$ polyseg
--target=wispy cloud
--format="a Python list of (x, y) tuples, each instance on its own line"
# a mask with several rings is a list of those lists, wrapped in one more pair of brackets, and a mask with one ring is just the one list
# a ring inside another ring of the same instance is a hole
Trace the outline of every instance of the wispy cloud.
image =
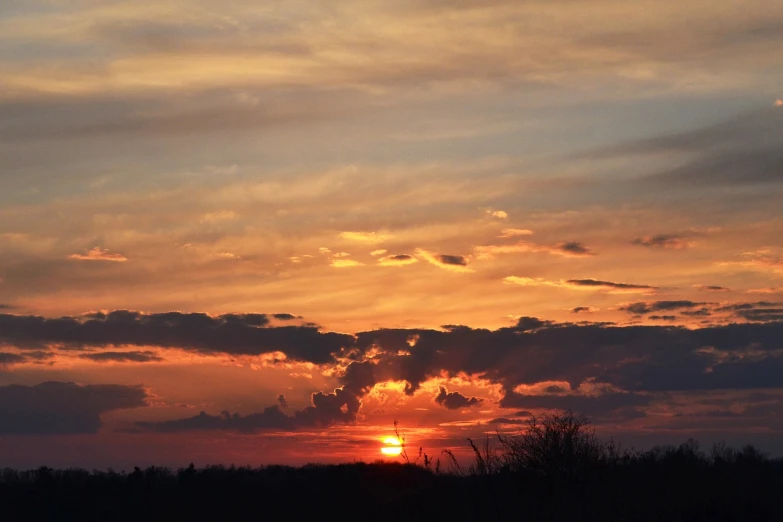
[(450, 271), (459, 272), (471, 272), (475, 271), (468, 267), (468, 261), (467, 257), (458, 255), (442, 254), (434, 253), (420, 248), (415, 252), (417, 256), (424, 259), (430, 263)]
[(106, 249), (99, 247), (95, 247), (84, 254), (72, 254), (67, 258), (75, 260), (98, 261), (120, 262), (124, 262), (128, 260), (126, 256), (120, 253), (112, 252)]
[(636, 245), (655, 248), (676, 249), (683, 249), (692, 245), (692, 242), (683, 236), (671, 234), (657, 234), (659, 235), (639, 237), (633, 240), (632, 243)]
[(642, 285), (604, 281), (592, 279), (574, 279), (554, 281), (546, 280), (542, 278), (534, 278), (514, 276), (508, 276), (503, 279), (505, 283), (523, 286), (549, 286), (569, 289), (586, 290), (605, 290), (611, 293), (642, 293), (644, 294), (656, 292), (657, 287), (646, 285)]
[(582, 243), (577, 241), (563, 242), (552, 245), (542, 245), (530, 242), (526, 242), (522, 241), (515, 244), (507, 245), (495, 245), (477, 246), (475, 250), (479, 259), (490, 259), (496, 255), (518, 253), (546, 253), (568, 257), (587, 257), (596, 255), (589, 248)]
[(340, 237), (345, 240), (363, 243), (380, 243), (391, 238), (390, 234), (378, 232), (361, 232), (347, 231), (341, 233)]
[(508, 238), (526, 235), (531, 235), (535, 233), (531, 230), (527, 229), (513, 228), (506, 228), (508, 229), (503, 229), (501, 233), (500, 238)]
[(342, 258), (338, 258), (332, 260), (330, 264), (332, 267), (341, 268), (348, 268), (361, 266), (364, 264), (356, 260)]

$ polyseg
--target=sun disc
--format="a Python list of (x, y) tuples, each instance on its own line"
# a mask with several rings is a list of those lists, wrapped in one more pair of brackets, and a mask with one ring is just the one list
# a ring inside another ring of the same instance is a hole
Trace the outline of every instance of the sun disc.
[(388, 447), (385, 447), (381, 448), (382, 455), (383, 454), (389, 456), (398, 456), (401, 454), (402, 448), (399, 446), (392, 446)]

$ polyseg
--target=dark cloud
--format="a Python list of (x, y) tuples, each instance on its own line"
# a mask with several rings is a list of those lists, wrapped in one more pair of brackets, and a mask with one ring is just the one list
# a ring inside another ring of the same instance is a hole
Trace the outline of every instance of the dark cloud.
[(707, 304), (702, 302), (696, 302), (685, 300), (677, 300), (673, 301), (638, 302), (632, 303), (618, 309), (639, 315), (660, 311), (666, 311), (682, 309), (688, 309)]
[(41, 317), (0, 314), (0, 345), (10, 345), (25, 349), (33, 349), (55, 344), (71, 349), (80, 349), (85, 347), (156, 346), (164, 348), (178, 348), (203, 353), (224, 353), (234, 355), (257, 355), (282, 351), (289, 359), (321, 364), (335, 361), (332, 355), (353, 342), (353, 336), (336, 333), (325, 333), (313, 326), (293, 326), (269, 327), (268, 316), (260, 314), (228, 314), (214, 317), (201, 313), (186, 314), (177, 312), (146, 314), (124, 310), (118, 310), (107, 314), (98, 313), (80, 317), (66, 317), (51, 319)]
[(287, 400), (283, 394), (279, 394), (277, 399), (278, 403), (281, 408), (287, 408), (288, 406)]
[(603, 288), (611, 288), (623, 290), (623, 289), (627, 290), (644, 289), (655, 290), (657, 287), (646, 285), (642, 285), (621, 283), (591, 279), (571, 279), (566, 281), (569, 284), (577, 286)]
[(677, 316), (671, 315), (651, 315), (650, 314), (649, 319), (655, 321), (668, 321), (672, 322), (677, 320)]
[(571, 254), (581, 256), (594, 255), (592, 251), (583, 244), (579, 242), (565, 242), (557, 245), (557, 248), (562, 251)]
[(685, 310), (680, 312), (682, 316), (697, 317), (707, 317), (712, 316), (712, 311), (707, 308), (702, 308), (697, 310)]
[(18, 353), (0, 352), (0, 366), (6, 365), (17, 364), (33, 361), (42, 361), (53, 357), (55, 355), (51, 352), (42, 350), (36, 350), (32, 351), (26, 351), (22, 353)]
[(79, 385), (67, 382), (46, 382), (35, 386), (12, 385), (0, 387), (0, 434), (11, 435), (97, 433), (101, 426), (100, 415), (105, 412), (146, 406), (147, 392), (140, 386), (131, 386), (110, 384), (100, 385)]
[(448, 265), (463, 266), (467, 266), (467, 260), (464, 256), (441, 254), (439, 254), (435, 257), (442, 263)]
[(100, 352), (84, 354), (79, 355), (79, 358), (91, 360), (97, 362), (158, 362), (164, 360), (154, 352), (150, 351), (136, 351), (122, 352), (108, 351), (106, 352)]
[(277, 313), (272, 316), (276, 319), (285, 321), (297, 319), (299, 319), (302, 317), (287, 313)]
[(714, 285), (695, 285), (695, 288), (699, 289), (699, 290), (715, 292), (725, 292), (730, 291), (730, 289), (726, 287)]
[(678, 249), (688, 245), (685, 238), (679, 235), (665, 234), (660, 234), (653, 236), (647, 236), (634, 239), (632, 243), (640, 246), (660, 248)]
[(783, 321), (783, 308), (762, 308), (758, 309), (737, 311), (737, 315), (749, 321), (759, 321), (763, 322), (776, 321)]
[(23, 355), (14, 353), (0, 352), (0, 366), (10, 364), (14, 364), (24, 362), (27, 358)]
[(587, 306), (579, 306), (581, 307), (576, 307), (571, 310), (571, 313), (575, 313), (590, 312), (594, 310), (591, 307)]
[(14, 308), (12, 305), (0, 303), (0, 310), (8, 309), (12, 309)]
[(465, 408), (480, 405), (484, 400), (476, 397), (467, 397), (458, 392), (448, 392), (446, 388), (441, 386), (439, 389), (439, 394), (434, 398), (435, 402), (448, 409), (452, 410)]
[(502, 407), (543, 408), (547, 409), (570, 410), (582, 413), (595, 418), (615, 417), (632, 418), (644, 416), (644, 414), (639, 408), (647, 405), (653, 400), (650, 396), (637, 393), (619, 393), (611, 392), (596, 396), (574, 395), (526, 395), (510, 392), (505, 395), (500, 404)]
[(489, 421), (489, 424), (496, 424), (517, 425), (524, 425), (528, 424), (530, 419), (516, 418), (500, 417), (502, 418), (496, 418)]
[(357, 396), (345, 388), (327, 394), (319, 392), (312, 395), (312, 405), (294, 412), (293, 416), (286, 415), (282, 410), (287, 405), (283, 396), (278, 397), (278, 404), (267, 407), (261, 412), (244, 416), (223, 410), (219, 415), (210, 415), (202, 411), (198, 415), (188, 418), (158, 422), (136, 422), (137, 429), (158, 432), (175, 432), (197, 430), (222, 430), (248, 432), (269, 430), (278, 431), (288, 431), (304, 428), (325, 428), (337, 423), (347, 424), (354, 422), (361, 403)]
[(738, 311), (751, 310), (755, 308), (766, 307), (771, 307), (776, 306), (780, 303), (765, 301), (760, 301), (756, 302), (735, 303), (724, 305), (715, 310), (722, 312), (729, 311), (734, 312)]

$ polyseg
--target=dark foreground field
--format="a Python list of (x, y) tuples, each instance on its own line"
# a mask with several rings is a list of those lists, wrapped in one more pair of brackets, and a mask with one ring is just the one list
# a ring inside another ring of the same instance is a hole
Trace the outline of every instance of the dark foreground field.
[(172, 470), (153, 467), (128, 473), (41, 469), (23, 472), (6, 469), (0, 475), (0, 520), (95, 521), (391, 520), (399, 522), (416, 520), (647, 521), (783, 521), (783, 461), (769, 459), (751, 447), (736, 449), (717, 447), (702, 453), (692, 440), (678, 447), (657, 448), (646, 452), (623, 452), (589, 434), (582, 425), (569, 427), (574, 418), (555, 418), (559, 423), (487, 445), (476, 444), (474, 464), (461, 469), (444, 454), (440, 463), (411, 458), (409, 464), (358, 463), (332, 466), (312, 465), (299, 468), (272, 466), (258, 468), (212, 467)]

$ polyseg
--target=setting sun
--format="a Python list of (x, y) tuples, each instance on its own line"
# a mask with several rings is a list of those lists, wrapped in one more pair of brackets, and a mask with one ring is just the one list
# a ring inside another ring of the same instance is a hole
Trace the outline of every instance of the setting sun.
[(382, 442), (386, 445), (381, 448), (381, 452), (385, 455), (390, 456), (397, 456), (401, 454), (402, 450), (402, 446), (401, 442), (398, 438), (394, 437), (386, 437)]

